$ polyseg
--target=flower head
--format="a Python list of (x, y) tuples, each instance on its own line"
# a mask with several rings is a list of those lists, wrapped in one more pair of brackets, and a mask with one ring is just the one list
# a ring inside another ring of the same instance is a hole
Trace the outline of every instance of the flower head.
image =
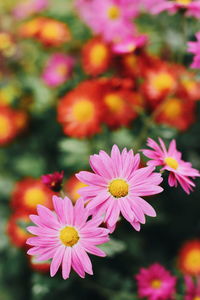
[(88, 221), (89, 211), (84, 206), (83, 200), (79, 199), (73, 208), (71, 200), (66, 197), (64, 199), (54, 196), (53, 201), (55, 212), (54, 213), (44, 206), (38, 205), (37, 210), (39, 215), (30, 215), (31, 221), (37, 225), (28, 227), (28, 231), (37, 236), (28, 239), (27, 243), (33, 247), (28, 252), (28, 254), (36, 256), (38, 261), (42, 261), (52, 259), (50, 269), (51, 276), (54, 276), (57, 272), (60, 266), (62, 265), (62, 275), (64, 279), (68, 279), (72, 267), (83, 279), (85, 276), (85, 272), (91, 275), (93, 274), (91, 262), (87, 252), (98, 256), (105, 256), (105, 253), (95, 246), (109, 241), (107, 229), (98, 227), (101, 223), (101, 219), (93, 218)]
[(176, 278), (170, 274), (171, 273), (164, 268), (164, 267), (157, 263), (156, 263), (147, 268), (148, 269), (141, 268), (140, 272), (139, 273), (136, 277), (138, 287), (138, 291), (139, 297), (144, 297), (150, 300), (166, 300), (173, 299), (174, 293), (175, 295)]
[(178, 266), (181, 271), (185, 274), (190, 275), (200, 275), (200, 240), (190, 240), (192, 241), (187, 241), (181, 248), (178, 257)]
[(65, 95), (60, 101), (58, 105), (58, 121), (62, 124), (64, 133), (67, 135), (78, 138), (81, 138), (91, 136), (99, 132), (101, 128), (100, 127), (103, 111), (103, 107), (100, 101), (100, 91), (99, 86), (96, 82), (92, 81), (86, 81), (79, 84), (76, 88)]
[(4, 145), (10, 142), (16, 137), (17, 133), (17, 129), (15, 121), (15, 111), (11, 108), (7, 106), (0, 106), (0, 146), (3, 145)]
[(154, 173), (154, 167), (139, 168), (140, 160), (139, 154), (134, 155), (132, 150), (127, 151), (126, 147), (121, 153), (116, 145), (114, 145), (111, 152), (111, 157), (106, 152), (102, 151), (97, 155), (92, 155), (90, 158), (90, 162), (93, 172), (82, 171), (75, 176), (81, 181), (89, 186), (79, 190), (80, 195), (84, 198), (85, 202), (90, 202), (86, 205), (92, 212), (95, 215), (105, 216), (104, 220), (108, 225), (108, 227), (114, 229), (120, 214), (121, 213), (127, 221), (129, 221), (136, 230), (140, 230), (140, 223), (145, 223), (145, 214), (151, 216), (155, 216), (156, 214), (153, 208), (144, 200), (140, 197), (154, 195), (162, 192), (162, 188), (158, 185), (163, 181), (159, 173)]
[(35, 179), (30, 177), (26, 178), (22, 180), (17, 182), (12, 194), (11, 201), (11, 206), (16, 210), (20, 210), (22, 209), (28, 213), (35, 213), (38, 204), (42, 204), (46, 206), (51, 208), (52, 207), (52, 203), (51, 199), (54, 193), (39, 179)]
[(193, 178), (200, 175), (198, 171), (192, 167), (191, 163), (183, 161), (181, 157), (181, 153), (176, 149), (176, 142), (174, 139), (170, 144), (168, 150), (167, 150), (163, 140), (159, 138), (160, 145), (150, 138), (148, 138), (147, 145), (154, 150), (150, 150), (144, 149), (142, 153), (150, 159), (147, 164), (150, 166), (162, 166), (162, 170), (167, 170), (169, 173), (168, 181), (169, 185), (177, 187), (178, 182), (181, 186), (188, 195), (192, 189), (195, 185), (190, 178), (191, 177)]
[(42, 75), (42, 78), (47, 85), (51, 87), (56, 87), (62, 84), (68, 79), (69, 79), (72, 73), (72, 69), (74, 64), (74, 60), (71, 56), (63, 54), (64, 53), (54, 53), (48, 60)]
[(59, 192), (62, 188), (62, 184), (64, 175), (64, 171), (60, 171), (62, 172), (55, 172), (51, 174), (47, 174), (42, 176), (42, 183), (44, 184), (49, 188), (55, 192)]
[(185, 277), (184, 275), (185, 286), (186, 288), (184, 300), (200, 300), (200, 279), (198, 276), (196, 280), (195, 280), (190, 276), (186, 275)]

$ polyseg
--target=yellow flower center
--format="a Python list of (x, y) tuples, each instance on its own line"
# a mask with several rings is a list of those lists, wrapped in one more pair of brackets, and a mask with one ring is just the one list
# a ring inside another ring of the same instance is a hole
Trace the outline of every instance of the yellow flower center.
[(196, 296), (192, 299), (195, 300), (200, 300), (200, 296)]
[(191, 0), (175, 0), (178, 4), (187, 5), (191, 3), (193, 1)]
[(63, 64), (61, 64), (57, 66), (56, 70), (59, 75), (64, 76), (67, 74), (67, 66)]
[(115, 113), (119, 112), (123, 109), (124, 103), (123, 99), (118, 95), (113, 93), (114, 94), (110, 94), (106, 95), (105, 100), (106, 105), (107, 105), (111, 112)]
[(40, 188), (32, 187), (34, 188), (30, 188), (26, 191), (24, 196), (25, 202), (28, 206), (34, 208), (39, 204), (45, 204), (46, 200), (46, 193), (42, 190)]
[(194, 273), (199, 273), (200, 269), (200, 249), (193, 249), (195, 250), (191, 250), (188, 254), (185, 260), (185, 262), (186, 268)]
[(192, 91), (196, 89), (196, 82), (192, 80), (186, 79), (185, 78), (182, 82), (183, 85), (188, 92)]
[(3, 115), (1, 116), (0, 117), (0, 138), (4, 138), (8, 136), (10, 131), (10, 124), (9, 119), (3, 116)]
[(71, 247), (75, 245), (78, 241), (79, 240), (79, 236), (77, 230), (75, 228), (68, 226), (67, 226), (61, 230), (60, 231), (60, 239), (62, 243), (66, 246)]
[(182, 109), (182, 105), (181, 100), (175, 98), (171, 98), (173, 99), (168, 100), (163, 107), (163, 111), (166, 116), (171, 119), (175, 119), (177, 117), (181, 115)]
[(93, 117), (94, 113), (94, 106), (92, 102), (88, 100), (81, 100), (74, 104), (73, 108), (72, 109), (72, 113), (74, 117), (77, 121), (82, 123), (90, 121)]
[(112, 7), (111, 5), (107, 11), (107, 15), (109, 19), (114, 20), (118, 19), (120, 16), (120, 10), (118, 6), (114, 5)]
[(171, 157), (166, 157), (164, 160), (164, 161), (166, 164), (168, 166), (176, 170), (178, 168), (178, 164), (177, 160)]
[(102, 44), (100, 43), (95, 45), (91, 48), (90, 55), (90, 61), (96, 66), (102, 65), (100, 64), (106, 59), (107, 53), (107, 48)]
[(161, 92), (172, 88), (174, 84), (174, 79), (169, 73), (165, 72), (158, 73), (160, 74), (155, 75), (152, 81), (153, 88)]
[(161, 287), (162, 283), (162, 281), (157, 279), (153, 280), (151, 283), (151, 287), (155, 289), (159, 289)]
[(125, 180), (121, 179), (114, 179), (114, 180), (110, 182), (108, 189), (112, 196), (116, 198), (119, 198), (124, 197), (128, 194), (129, 190), (129, 186), (128, 184)]
[(45, 24), (44, 28), (42, 30), (42, 35), (44, 38), (51, 39), (57, 39), (59, 35), (59, 28), (58, 24), (49, 22), (50, 23)]

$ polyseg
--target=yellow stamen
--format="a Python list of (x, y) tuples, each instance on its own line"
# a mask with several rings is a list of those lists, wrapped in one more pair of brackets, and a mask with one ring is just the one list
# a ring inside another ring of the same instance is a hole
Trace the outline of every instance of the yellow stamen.
[(195, 300), (200, 300), (200, 296), (196, 296), (192, 299)]
[(75, 228), (68, 226), (67, 226), (61, 230), (60, 231), (60, 239), (62, 243), (66, 246), (71, 247), (75, 245), (78, 241), (79, 240), (79, 236), (77, 230)]
[(174, 84), (174, 79), (169, 73), (165, 72), (161, 72), (154, 76), (154, 79), (153, 77), (152, 82), (153, 88), (161, 92), (172, 88)]
[(10, 131), (10, 123), (8, 119), (9, 118), (7, 118), (2, 115), (1, 117), (0, 115), (0, 138), (4, 138), (8, 136)]
[(178, 4), (187, 5), (191, 3), (193, 1), (191, 0), (175, 0)]
[(39, 188), (33, 187), (34, 188), (29, 188), (25, 193), (24, 198), (25, 202), (29, 207), (33, 207), (34, 208), (39, 204), (45, 204), (46, 200), (46, 195), (44, 191)]
[(111, 5), (107, 11), (107, 14), (109, 18), (109, 19), (114, 20), (118, 19), (120, 16), (120, 10), (118, 6), (114, 5), (112, 7)]
[(106, 58), (108, 52), (106, 47), (103, 44), (99, 43), (95, 45), (91, 48), (90, 55), (90, 61), (91, 61), (93, 65), (98, 66), (102, 64), (102, 63)]
[(111, 112), (115, 113), (119, 112), (123, 109), (124, 103), (123, 99), (118, 95), (113, 93), (114, 94), (110, 94), (106, 95), (105, 100), (105, 102), (108, 107), (111, 111)]
[(62, 76), (65, 76), (67, 73), (67, 66), (63, 64), (61, 64), (57, 66), (56, 69), (57, 73)]
[(185, 259), (185, 264), (188, 270), (192, 270), (193, 273), (199, 273), (200, 267), (200, 250), (196, 249), (192, 250), (190, 250)]
[(128, 194), (129, 190), (129, 186), (128, 184), (125, 180), (121, 179), (114, 179), (114, 180), (110, 182), (108, 189), (112, 196), (116, 198), (119, 198), (124, 197)]
[(75, 119), (80, 122), (82, 123), (90, 121), (93, 117), (94, 113), (94, 106), (92, 102), (88, 100), (81, 100), (74, 104), (74, 105), (72, 109), (72, 113)]
[(166, 164), (168, 166), (176, 170), (178, 167), (179, 166), (177, 160), (171, 157), (166, 157), (164, 160), (164, 161)]
[(59, 29), (60, 31), (58, 24), (57, 24), (53, 22), (48, 22), (50, 23), (45, 24), (44, 28), (42, 30), (42, 37), (49, 39), (57, 39), (59, 35)]
[(166, 116), (171, 119), (175, 119), (176, 117), (180, 116), (180, 115), (182, 111), (182, 104), (181, 100), (180, 100), (176, 98), (172, 98), (168, 100), (163, 107), (163, 111)]
[(162, 281), (157, 279), (153, 280), (151, 283), (151, 287), (155, 289), (159, 289), (161, 287), (162, 283)]

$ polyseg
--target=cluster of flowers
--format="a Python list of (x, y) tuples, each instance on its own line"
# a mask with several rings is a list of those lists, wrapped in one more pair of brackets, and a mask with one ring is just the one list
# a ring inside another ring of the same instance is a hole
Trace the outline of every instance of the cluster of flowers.
[[(134, 278), (136, 279), (139, 297), (144, 298), (150, 300), (169, 300), (176, 299), (176, 294), (178, 294), (176, 288), (177, 282), (179, 278), (174, 276), (161, 265), (159, 263), (155, 263), (147, 268), (141, 268), (138, 274)], [(200, 300), (200, 240), (192, 240), (186, 242), (180, 249), (177, 261), (177, 266), (179, 270), (184, 276), (184, 297), (180, 299), (189, 300)]]
[[(79, 186), (84, 186), (77, 191), (81, 197), (73, 201), (66, 197), (58, 197), (62, 187), (63, 173), (56, 173), (42, 176), (42, 181), (29, 178), (19, 182), (14, 190), (11, 203), (15, 211), (8, 226), (8, 233), (12, 237), (14, 232), (17, 232), (12, 242), (16, 243), (17, 236), (23, 237), (23, 246), (27, 235), (20, 228), (20, 219), (18, 213), (27, 212), (22, 216), (27, 222), (28, 214), (35, 213), (30, 215), (30, 219), (37, 226), (29, 226), (28, 231), (34, 236), (27, 239), (27, 244), (32, 247), (28, 250), (28, 255), (36, 256), (37, 261), (44, 261), (52, 259), (50, 266), (50, 275), (54, 276), (62, 264), (63, 279), (69, 278), (71, 267), (78, 273), (80, 277), (84, 277), (85, 273), (92, 274), (92, 265), (87, 253), (105, 257), (105, 253), (96, 246), (104, 243), (109, 240), (108, 234), (114, 231), (121, 215), (138, 231), (145, 222), (145, 215), (155, 217), (156, 213), (154, 209), (143, 197), (155, 195), (164, 191), (160, 184), (163, 180), (162, 175), (165, 170), (169, 172), (168, 182), (171, 187), (179, 185), (189, 194), (195, 185), (191, 179), (200, 176), (199, 172), (191, 166), (191, 164), (182, 160), (181, 153), (177, 151), (174, 139), (170, 144), (168, 150), (160, 138), (159, 144), (149, 138), (148, 145), (151, 149), (142, 150), (145, 156), (150, 158), (146, 167), (140, 167), (140, 154), (134, 154), (132, 150), (128, 151), (125, 147), (121, 153), (118, 147), (113, 145), (110, 157), (106, 152), (102, 151), (90, 157), (90, 166), (94, 172), (82, 171), (75, 175), (80, 181)], [(155, 166), (161, 167), (160, 172), (155, 171)], [(73, 185), (73, 193), (75, 190), (75, 185)]]

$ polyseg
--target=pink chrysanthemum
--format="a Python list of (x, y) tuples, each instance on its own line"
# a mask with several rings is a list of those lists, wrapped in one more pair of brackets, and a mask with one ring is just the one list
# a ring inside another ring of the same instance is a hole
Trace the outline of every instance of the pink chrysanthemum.
[(52, 258), (50, 269), (51, 276), (54, 276), (57, 272), (60, 266), (62, 265), (62, 275), (64, 279), (68, 278), (70, 273), (71, 267), (77, 272), (80, 277), (85, 278), (85, 272), (91, 275), (93, 274), (91, 261), (86, 252), (99, 256), (105, 256), (105, 253), (95, 246), (106, 242), (109, 240), (108, 235), (108, 229), (98, 227), (103, 219), (99, 218), (94, 218), (88, 221), (89, 213), (87, 209), (84, 206), (83, 200), (80, 198), (73, 207), (71, 200), (66, 197), (64, 199), (54, 196), (53, 201), (55, 213), (40, 204), (37, 208), (38, 215), (30, 215), (30, 219), (38, 226), (32, 226), (28, 227), (28, 231), (37, 236), (28, 239), (26, 244), (33, 246), (28, 252), (28, 254), (36, 256), (38, 261), (45, 261)]
[(74, 60), (71, 56), (63, 54), (64, 53), (54, 53), (48, 60), (42, 75), (42, 78), (47, 85), (51, 87), (56, 87), (62, 84), (68, 79), (69, 79), (72, 73), (72, 69), (74, 65)]
[(127, 221), (129, 221), (136, 230), (140, 230), (140, 223), (145, 223), (145, 214), (151, 216), (156, 216), (155, 209), (140, 197), (148, 196), (160, 193), (163, 189), (159, 185), (162, 181), (161, 175), (158, 173), (154, 173), (154, 167), (139, 168), (140, 160), (139, 154), (134, 155), (131, 149), (128, 153), (126, 147), (121, 153), (116, 145), (114, 145), (110, 157), (105, 151), (100, 151), (99, 155), (92, 155), (90, 158), (90, 164), (94, 172), (95, 173), (83, 171), (75, 175), (80, 181), (88, 185), (88, 186), (79, 190), (80, 195), (83, 197), (86, 203), (89, 201), (87, 207), (91, 210), (94, 215), (105, 215), (104, 220), (110, 229), (114, 230), (115, 226), (120, 214), (121, 213)]
[(124, 36), (130, 36), (134, 29), (132, 21), (133, 17), (137, 16), (138, 12), (139, 2), (138, 0), (92, 0), (94, 1), (86, 0), (76, 0), (76, 6), (78, 11), (80, 15), (87, 25), (91, 27), (93, 31), (97, 34), (101, 34), (106, 41), (119, 41), (124, 39)]
[(178, 182), (188, 195), (192, 189), (195, 185), (190, 178), (191, 177), (193, 178), (197, 176), (200, 176), (199, 171), (193, 168), (192, 167), (191, 163), (183, 161), (181, 158), (181, 153), (177, 150), (176, 145), (176, 141), (172, 140), (169, 146), (169, 149), (167, 150), (163, 140), (159, 138), (160, 145), (150, 138), (148, 138), (147, 145), (154, 150), (143, 149), (143, 154), (151, 159), (147, 164), (150, 166), (164, 166), (160, 171), (166, 170), (170, 172), (168, 180), (169, 185), (177, 187)]
[(185, 11), (187, 16), (192, 16), (196, 18), (199, 18), (200, 16), (200, 1), (198, 0), (176, 0), (172, 1), (168, 0), (144, 0), (144, 4), (148, 11), (149, 12), (153, 14), (158, 14), (164, 11), (168, 11), (168, 12), (173, 14), (180, 10), (184, 10)]
[(171, 273), (164, 268), (164, 267), (157, 263), (156, 263), (147, 268), (148, 269), (141, 268), (140, 272), (139, 273), (136, 277), (138, 287), (138, 291), (139, 297), (144, 297), (148, 299), (149, 300), (168, 300), (173, 299), (173, 296), (175, 292), (176, 280), (176, 278), (170, 274)]
[(195, 55), (193, 61), (191, 65), (191, 68), (198, 68), (196, 69), (200, 68), (200, 32), (197, 32), (195, 36), (196, 36), (197, 40), (196, 42), (188, 42), (188, 52), (190, 52), (194, 54)]
[(200, 300), (200, 279), (198, 276), (196, 282), (192, 277), (187, 275), (188, 276), (184, 276), (185, 284), (186, 289), (185, 294), (184, 300)]
[(115, 43), (112, 48), (115, 53), (123, 54), (125, 53), (129, 53), (134, 51), (139, 48), (143, 47), (147, 42), (147, 36), (145, 35), (137, 35), (139, 36), (134, 36), (126, 37), (125, 39), (118, 43)]

